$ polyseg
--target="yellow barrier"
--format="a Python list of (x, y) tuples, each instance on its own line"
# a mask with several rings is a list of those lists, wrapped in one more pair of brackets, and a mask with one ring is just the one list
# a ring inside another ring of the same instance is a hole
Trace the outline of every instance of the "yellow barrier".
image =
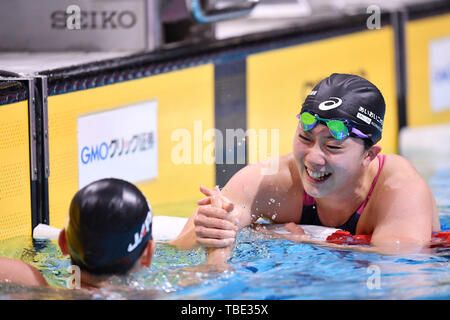
[(31, 231), (31, 202), (30, 169), (29, 127), (28, 104), (27, 100), (19, 102), (0, 106), (0, 197), (0, 240), (23, 235), (29, 235)]
[(64, 227), (71, 198), (78, 189), (77, 118), (90, 113), (111, 110), (128, 104), (157, 99), (158, 157), (158, 175), (154, 180), (136, 183), (149, 200), (156, 215), (189, 216), (196, 206), (195, 201), (201, 197), (198, 187), (201, 183), (212, 187), (215, 182), (215, 163), (199, 163), (177, 164), (172, 161), (172, 152), (178, 141), (171, 141), (174, 130), (184, 128), (194, 137), (195, 121), (200, 121), (204, 130), (214, 128), (214, 70), (212, 64), (197, 67), (136, 80), (70, 93), (48, 97), (50, 174), (49, 181), (49, 217), (51, 225), (59, 228)]
[[(348, 73), (361, 75), (376, 85), (383, 94), (386, 102), (386, 111), (383, 132), (383, 137), (379, 144), (383, 147), (383, 153), (397, 153), (397, 135), (398, 129), (397, 108), (395, 84), (395, 57), (393, 32), (391, 27), (386, 27), (380, 30), (367, 31), (316, 41), (295, 46), (252, 55), (248, 57), (247, 63), (248, 113), (248, 128), (256, 130), (263, 129), (279, 129), (280, 145), (280, 154), (292, 152), (292, 142), (298, 121), (296, 117), (306, 96), (319, 81), (333, 73)], [(250, 139), (249, 144), (254, 143)]]
[[(432, 77), (430, 67), (430, 53), (432, 41), (443, 40), (450, 44), (450, 14), (446, 14), (441, 16), (426, 18), (408, 22), (406, 26), (406, 48), (407, 82), (408, 86), (407, 91), (407, 126), (412, 127), (450, 123), (450, 104), (437, 110), (433, 111), (431, 101), (431, 92), (432, 84), (430, 78)], [(446, 50), (437, 48), (442, 56), (448, 60), (449, 51), (449, 44)], [(439, 60), (439, 57), (434, 58)]]

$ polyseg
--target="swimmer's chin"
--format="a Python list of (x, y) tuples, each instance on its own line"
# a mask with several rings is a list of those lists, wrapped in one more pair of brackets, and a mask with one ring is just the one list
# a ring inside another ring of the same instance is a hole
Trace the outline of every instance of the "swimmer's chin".
[(327, 194), (323, 194), (323, 193), (311, 190), (309, 190), (306, 188), (304, 188), (304, 190), (307, 194), (315, 199), (319, 199), (325, 197), (326, 195)]
[(305, 192), (310, 196), (317, 199), (320, 198), (322, 198), (327, 196), (331, 193), (330, 192), (327, 187), (327, 190), (324, 189), (326, 188), (321, 188), (321, 186), (312, 185), (307, 181), (302, 181), (302, 184)]

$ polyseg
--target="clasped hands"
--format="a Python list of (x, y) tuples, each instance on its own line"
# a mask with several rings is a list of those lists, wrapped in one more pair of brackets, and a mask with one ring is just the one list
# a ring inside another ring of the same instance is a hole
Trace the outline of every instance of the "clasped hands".
[[(196, 238), (197, 243), (207, 248), (224, 248), (232, 246), (236, 239), (237, 233), (242, 226), (239, 225), (238, 213), (233, 203), (223, 195), (217, 185), (213, 190), (200, 185), (200, 190), (206, 197), (196, 202), (199, 205), (194, 222)], [(277, 238), (286, 239), (297, 242), (303, 242), (307, 241), (311, 238), (305, 234), (303, 229), (294, 222), (284, 224), (285, 228), (290, 234), (281, 234), (269, 230), (263, 225), (254, 223), (253, 228), (272, 238)]]

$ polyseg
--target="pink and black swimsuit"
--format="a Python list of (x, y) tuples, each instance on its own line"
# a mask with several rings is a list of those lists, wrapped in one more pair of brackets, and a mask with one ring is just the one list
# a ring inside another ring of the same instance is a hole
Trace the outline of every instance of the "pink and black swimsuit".
[[(371, 187), (367, 196), (365, 200), (356, 212), (342, 225), (334, 228), (336, 228), (351, 232), (352, 236), (356, 234), (356, 227), (360, 217), (372, 193), (382, 169), (385, 159), (385, 155), (378, 155), (379, 164), (379, 168), (377, 174), (372, 183)], [(320, 220), (317, 212), (317, 208), (315, 199), (309, 195), (304, 191), (303, 198), (303, 204), (302, 215), (301, 219), (300, 224), (315, 225), (324, 226)]]

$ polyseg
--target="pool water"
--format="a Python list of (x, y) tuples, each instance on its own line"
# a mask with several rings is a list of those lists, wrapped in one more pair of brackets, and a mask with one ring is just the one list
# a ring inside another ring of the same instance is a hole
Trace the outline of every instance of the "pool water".
[[(38, 268), (53, 288), (31, 288), (10, 284), (0, 284), (0, 299), (209, 299), (397, 299), (450, 299), (450, 246), (427, 249), (421, 253), (393, 256), (334, 249), (307, 244), (300, 244), (278, 239), (268, 239), (250, 228), (240, 232), (228, 266), (223, 268), (202, 265), (206, 258), (205, 250), (199, 248), (188, 251), (179, 251), (163, 243), (158, 243), (151, 267), (142, 267), (138, 273), (122, 278), (114, 278), (110, 287), (94, 291), (65, 289), (69, 274), (70, 259), (61, 254), (56, 241), (33, 241), (28, 238), (13, 238), (0, 243), (0, 255), (23, 260)], [(442, 230), (450, 230), (450, 168), (438, 170), (428, 181), (437, 200)]]

